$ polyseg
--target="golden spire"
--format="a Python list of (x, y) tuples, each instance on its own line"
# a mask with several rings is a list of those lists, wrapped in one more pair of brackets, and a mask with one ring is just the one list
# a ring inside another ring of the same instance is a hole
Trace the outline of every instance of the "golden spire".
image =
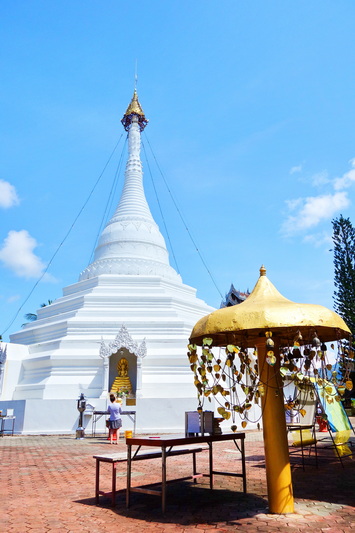
[(144, 114), (144, 112), (140, 104), (138, 99), (138, 95), (136, 89), (134, 89), (134, 93), (130, 103), (121, 121), (127, 132), (132, 122), (133, 116), (137, 116), (139, 125), (142, 132), (148, 122)]

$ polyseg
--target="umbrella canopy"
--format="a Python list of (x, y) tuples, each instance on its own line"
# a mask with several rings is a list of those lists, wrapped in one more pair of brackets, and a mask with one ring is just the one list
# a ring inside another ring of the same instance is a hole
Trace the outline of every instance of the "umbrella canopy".
[(300, 330), (304, 340), (310, 340), (315, 331), (322, 342), (327, 342), (348, 337), (351, 333), (344, 321), (338, 314), (321, 305), (301, 304), (293, 302), (284, 297), (275, 287), (266, 276), (266, 270), (263, 265), (260, 270), (260, 276), (252, 292), (246, 300), (240, 304), (217, 310), (199, 320), (194, 327), (189, 342), (200, 345), (204, 337), (212, 337), (214, 346), (224, 346), (228, 344), (235, 344), (245, 347), (253, 347), (259, 338), (264, 336), (264, 331), (273, 331), (273, 337), (278, 339), (281, 345), (288, 345)]

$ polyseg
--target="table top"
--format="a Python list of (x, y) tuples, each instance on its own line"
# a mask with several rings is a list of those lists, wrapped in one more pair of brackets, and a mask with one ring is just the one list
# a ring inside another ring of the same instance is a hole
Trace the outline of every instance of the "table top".
[(294, 423), (287, 423), (286, 425), (288, 429), (292, 430), (293, 429), (310, 429), (314, 427), (314, 424), (310, 424)]
[[(108, 411), (93, 411), (93, 414), (96, 415), (107, 415), (109, 414)], [(130, 411), (125, 410), (120, 413), (124, 415), (131, 414), (136, 414), (136, 411), (134, 411), (130, 410)]]
[(137, 436), (129, 438), (126, 438), (126, 444), (129, 445), (150, 446), (161, 447), (190, 444), (216, 442), (230, 440), (245, 440), (245, 433), (228, 433), (226, 434), (208, 434), (201, 436), (185, 436), (185, 434), (171, 435), (161, 435), (141, 436)]

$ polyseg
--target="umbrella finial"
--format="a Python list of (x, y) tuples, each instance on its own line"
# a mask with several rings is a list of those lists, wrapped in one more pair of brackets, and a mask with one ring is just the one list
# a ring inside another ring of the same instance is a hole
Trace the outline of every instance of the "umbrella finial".
[(260, 269), (260, 276), (265, 276), (266, 274), (266, 269), (264, 265), (262, 265)]

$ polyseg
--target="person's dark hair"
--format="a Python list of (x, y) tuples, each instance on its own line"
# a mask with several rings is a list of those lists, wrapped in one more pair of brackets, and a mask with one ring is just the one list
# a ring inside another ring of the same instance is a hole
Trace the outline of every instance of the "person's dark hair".
[(111, 402), (114, 402), (116, 400), (116, 396), (114, 394), (110, 394), (110, 398)]

